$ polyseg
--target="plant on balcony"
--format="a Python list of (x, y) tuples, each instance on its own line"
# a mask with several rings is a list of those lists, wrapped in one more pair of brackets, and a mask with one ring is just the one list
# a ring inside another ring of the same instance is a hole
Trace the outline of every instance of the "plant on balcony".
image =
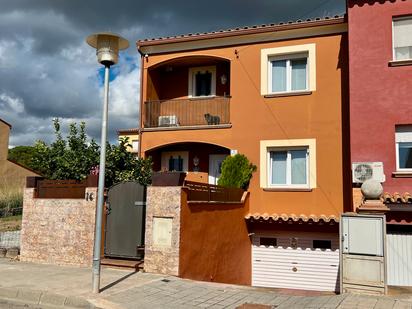
[(252, 177), (252, 173), (256, 171), (257, 167), (249, 161), (247, 157), (241, 154), (237, 154), (233, 156), (228, 156), (222, 163), (222, 172), (220, 177), (218, 181), (218, 185), (222, 186), (240, 188), (247, 190), (251, 177)]

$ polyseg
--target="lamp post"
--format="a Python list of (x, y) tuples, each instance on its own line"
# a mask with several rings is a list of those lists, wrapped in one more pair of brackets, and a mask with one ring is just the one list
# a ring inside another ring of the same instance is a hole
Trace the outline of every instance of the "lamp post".
[(92, 279), (93, 293), (99, 293), (100, 289), (100, 263), (101, 245), (102, 223), (102, 219), (104, 196), (105, 166), (106, 156), (107, 119), (108, 119), (109, 81), (109, 74), (110, 66), (116, 64), (118, 61), (118, 52), (129, 47), (129, 44), (127, 40), (115, 34), (106, 32), (93, 34), (87, 37), (86, 41), (91, 47), (95, 48), (98, 62), (105, 66), (104, 89), (104, 99), (102, 119), (101, 136), (100, 161), (99, 168), (98, 191), (98, 197), (96, 214), (95, 235), (93, 257), (93, 274)]

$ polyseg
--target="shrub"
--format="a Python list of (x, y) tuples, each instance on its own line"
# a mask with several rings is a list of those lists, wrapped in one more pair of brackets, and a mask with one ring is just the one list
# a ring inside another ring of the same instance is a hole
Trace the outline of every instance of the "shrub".
[(251, 178), (252, 177), (252, 173), (256, 171), (257, 167), (248, 160), (247, 157), (241, 154), (237, 154), (233, 156), (229, 156), (223, 161), (222, 166), (222, 172), (220, 177), (218, 181), (218, 185), (229, 187), (233, 187), (247, 189)]

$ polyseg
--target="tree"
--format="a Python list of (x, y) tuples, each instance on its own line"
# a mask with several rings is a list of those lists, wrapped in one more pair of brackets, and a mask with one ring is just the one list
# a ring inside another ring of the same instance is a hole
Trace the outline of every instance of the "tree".
[(147, 159), (140, 158), (136, 159), (132, 153), (126, 150), (131, 147), (128, 137), (124, 137), (119, 140), (119, 145), (113, 145), (107, 144), (106, 171), (106, 185), (109, 186), (115, 183), (125, 181), (131, 181), (135, 180), (143, 185), (147, 185), (151, 183), (152, 161), (150, 157)]
[(222, 163), (222, 172), (220, 177), (218, 181), (218, 185), (223, 186), (229, 187), (242, 188), (246, 190), (252, 177), (252, 173), (256, 171), (257, 167), (248, 160), (247, 157), (241, 154), (237, 154), (233, 156), (228, 156)]
[[(51, 179), (70, 179), (83, 180), (90, 174), (91, 170), (98, 167), (100, 154), (99, 151), (100, 148), (93, 139), (89, 141), (86, 134), (86, 126), (83, 121), (78, 127), (76, 123), (69, 124), (69, 133), (66, 139), (62, 138), (59, 119), (53, 120), (56, 140), (49, 146), (44, 141), (37, 141), (34, 147), (34, 153), (31, 161), (32, 167), (46, 178)], [(120, 139), (118, 146), (107, 143), (106, 148), (106, 157), (105, 184), (107, 188), (117, 182), (135, 180), (143, 185), (147, 185), (151, 183), (151, 174), (152, 162), (150, 158), (146, 159), (136, 159), (127, 149), (130, 145), (127, 137)]]
[(33, 169), (32, 164), (32, 158), (35, 152), (35, 150), (33, 146), (17, 146), (8, 150), (8, 159), (26, 167), (29, 168)]
[(37, 141), (34, 147), (35, 152), (32, 158), (32, 164), (33, 168), (45, 177), (49, 179), (72, 179), (81, 180), (86, 178), (90, 173), (91, 167), (98, 165), (99, 157), (99, 147), (94, 140), (88, 141), (85, 131), (85, 124), (83, 121), (78, 128), (75, 122), (69, 125), (69, 132), (67, 140), (63, 139), (60, 128), (60, 124), (58, 119), (54, 119), (54, 124), (56, 140), (49, 146), (44, 141)]

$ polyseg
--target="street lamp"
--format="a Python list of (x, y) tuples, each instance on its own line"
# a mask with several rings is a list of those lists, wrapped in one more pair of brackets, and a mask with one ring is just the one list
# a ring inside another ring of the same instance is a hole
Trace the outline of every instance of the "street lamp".
[(105, 66), (104, 91), (104, 99), (102, 119), (101, 136), (100, 161), (99, 168), (98, 193), (98, 198), (96, 214), (95, 232), (95, 236), (93, 256), (93, 275), (92, 277), (93, 293), (99, 293), (100, 287), (100, 261), (101, 243), (102, 219), (104, 195), (105, 168), (107, 125), (108, 112), (109, 74), (110, 66), (116, 64), (118, 61), (118, 52), (129, 47), (129, 42), (125, 39), (116, 34), (105, 32), (89, 35), (86, 40), (91, 47), (95, 48), (98, 62)]

